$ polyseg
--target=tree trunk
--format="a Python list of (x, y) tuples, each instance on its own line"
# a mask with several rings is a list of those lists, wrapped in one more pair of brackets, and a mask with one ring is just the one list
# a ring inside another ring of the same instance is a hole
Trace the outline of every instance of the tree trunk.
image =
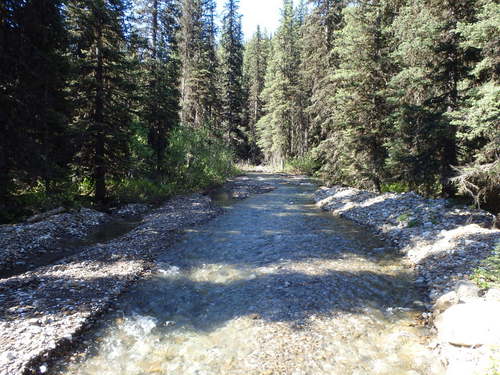
[(95, 166), (94, 170), (95, 188), (95, 198), (96, 202), (103, 204), (106, 198), (106, 188), (105, 179), (106, 175), (105, 158), (105, 138), (103, 129), (104, 115), (104, 72), (102, 51), (103, 47), (102, 32), (102, 27), (99, 23), (98, 27), (97, 50), (96, 83), (97, 89), (96, 89), (94, 121), (95, 133)]

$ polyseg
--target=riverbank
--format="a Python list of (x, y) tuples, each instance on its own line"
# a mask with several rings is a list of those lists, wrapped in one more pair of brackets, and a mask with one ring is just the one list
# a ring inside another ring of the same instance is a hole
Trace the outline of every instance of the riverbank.
[(262, 179), (277, 187), (274, 191), (228, 204), (226, 213), (200, 226), (187, 230), (175, 244), (156, 259), (158, 270), (136, 284), (116, 302), (112, 311), (101, 318), (98, 325), (84, 335), (78, 348), (49, 366), (50, 374), (99, 375), (189, 374), (219, 375), (223, 374), (272, 375), (308, 374), (443, 375), (439, 362), (427, 347), (429, 337), (428, 330), (419, 323), (425, 300), (419, 288), (415, 286), (411, 271), (405, 268), (400, 258), (387, 243), (376, 238), (362, 227), (347, 220), (336, 218), (316, 208), (312, 199), (316, 186), (310, 179), (298, 176), (258, 173), (250, 175), (252, 179)]
[(434, 325), (437, 335), (433, 346), (448, 367), (448, 374), (489, 374), (493, 366), (500, 366), (491, 359), (499, 359), (500, 330), (498, 324), (500, 313), (500, 290), (493, 288), (488, 291), (482, 290), (469, 280), (482, 261), (491, 255), (500, 238), (500, 230), (494, 229), (494, 216), (482, 210), (454, 207), (443, 199), (426, 199), (414, 193), (396, 194), (392, 193), (378, 194), (352, 188), (339, 187), (323, 188), (318, 190), (315, 195), (316, 204), (324, 210), (357, 223), (391, 241), (404, 257), (408, 266), (416, 270), (416, 282), (427, 289), (429, 300), (428, 308), (430, 312), (425, 316)]
[[(83, 249), (77, 254), (46, 266), (15, 276), (0, 280), (0, 345), (2, 349), (0, 356), (0, 375), (13, 375), (46, 372), (45, 360), (55, 353), (67, 350), (77, 339), (79, 334), (93, 324), (100, 315), (110, 307), (115, 299), (128, 288), (133, 281), (139, 279), (154, 267), (153, 260), (156, 254), (166, 251), (176, 238), (177, 232), (187, 227), (205, 222), (222, 213), (222, 209), (214, 204), (210, 197), (199, 194), (172, 198), (159, 207), (145, 214), (140, 224), (130, 232), (112, 241), (96, 244)], [(9, 226), (9, 232), (24, 234), (16, 238), (16, 249), (22, 248), (23, 238), (28, 244), (30, 235), (34, 238), (44, 237), (43, 244), (45, 248), (62, 245), (58, 234), (62, 226), (49, 224), (66, 221), (70, 232), (72, 220), (79, 222), (81, 235), (95, 226), (95, 215), (88, 215), (89, 220), (78, 221), (68, 213), (61, 217), (48, 219), (49, 223), (23, 224)], [(241, 191), (268, 192), (272, 187), (244, 177), (239, 177), (228, 182), (226, 189), (240, 198), (244, 195)], [(38, 256), (43, 253), (36, 249), (43, 247), (32, 246), (33, 252), (16, 252), (23, 260), (27, 254)], [(11, 256), (10, 263), (19, 261), (15, 256)], [(105, 218), (105, 214), (97, 216)]]

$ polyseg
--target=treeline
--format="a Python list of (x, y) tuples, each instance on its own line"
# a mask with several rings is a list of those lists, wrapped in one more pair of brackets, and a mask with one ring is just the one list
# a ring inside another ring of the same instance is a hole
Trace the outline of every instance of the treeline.
[(246, 137), (242, 131), (243, 94), (242, 83), (243, 44), (237, 2), (228, 0), (226, 5), (221, 40), (218, 44), (214, 0), (71, 0), (7, 0), (0, 3), (0, 170), (0, 209), (3, 222), (15, 219), (18, 213), (29, 213), (30, 206), (58, 204), (83, 198), (103, 206), (121, 200), (161, 199), (176, 190), (204, 186), (221, 181), (233, 171), (232, 163), (236, 152), (245, 157)]
[(284, 0), (280, 27), (272, 39), (271, 45), (260, 52), (252, 51), (260, 38), (256, 36), (247, 50), (255, 66), (256, 61), (268, 61), (266, 70), (253, 68), (253, 87), (259, 94), (252, 94), (253, 124), (257, 118), (258, 143), (266, 159), (278, 163), (291, 161), (292, 165), (316, 171), (329, 182), (379, 190), (414, 190), (429, 195), (453, 196), (459, 190), (471, 193), (480, 200), (500, 196), (500, 83), (500, 4), (493, 0), (390, 0), (366, 1), (321, 0), (310, 1), (310, 7)]
[(315, 172), (329, 182), (379, 190), (415, 190), (428, 195), (454, 196), (458, 189), (470, 192), (480, 201), (499, 193), (500, 177), (499, 75), (500, 71), (500, 6), (496, 0), (409, 0), (349, 1), (345, 0), (283, 1), (280, 27), (272, 37), (260, 29), (244, 44), (237, 0), (226, 0), (219, 31), (215, 0), (5, 0), (0, 3), (0, 208), (4, 221), (14, 219), (4, 213), (38, 205), (38, 200), (55, 204), (65, 200), (87, 199), (101, 205), (130, 200), (161, 199), (172, 192), (222, 181), (232, 170), (233, 159), (293, 166)]

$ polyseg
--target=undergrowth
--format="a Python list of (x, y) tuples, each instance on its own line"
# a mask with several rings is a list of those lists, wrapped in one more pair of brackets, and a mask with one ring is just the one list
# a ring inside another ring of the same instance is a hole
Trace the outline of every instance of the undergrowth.
[(485, 289), (493, 287), (500, 287), (500, 240), (495, 246), (495, 248), (490, 256), (482, 261), (478, 268), (475, 269), (472, 276), (472, 280), (476, 282), (478, 286)]
[[(109, 205), (116, 205), (130, 203), (150, 203), (157, 204), (174, 195), (201, 190), (211, 186), (221, 184), (228, 178), (239, 173), (233, 162), (234, 154), (221, 139), (211, 136), (207, 130), (184, 127), (179, 127), (171, 132), (161, 177), (155, 176), (154, 169), (143, 161), (148, 159), (143, 154), (147, 152), (147, 140), (137, 141), (132, 147), (135, 157), (129, 174), (120, 180), (107, 180)], [(48, 192), (43, 184), (20, 192), (11, 199), (9, 203), (0, 202), (0, 223), (11, 223), (20, 221), (36, 213), (46, 211), (57, 207), (74, 208), (85, 206), (90, 208), (93, 204), (92, 196), (94, 187), (90, 179), (74, 180), (72, 184), (68, 183), (57, 187), (55, 191)]]
[(284, 167), (285, 172), (294, 173), (299, 173), (314, 176), (320, 168), (320, 164), (318, 160), (310, 153), (306, 154), (306, 155), (292, 159), (286, 162)]

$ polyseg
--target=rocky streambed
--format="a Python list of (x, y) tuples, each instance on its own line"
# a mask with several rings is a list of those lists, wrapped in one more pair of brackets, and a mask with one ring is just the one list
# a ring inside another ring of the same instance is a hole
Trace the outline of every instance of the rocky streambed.
[[(339, 187), (317, 189), (306, 177), (265, 174), (253, 174), (232, 180), (209, 194), (220, 202), (216, 206), (209, 196), (195, 194), (172, 199), (155, 209), (128, 206), (109, 215), (94, 212), (58, 213), (36, 222), (0, 228), (2, 245), (11, 265), (25, 262), (35, 269), (0, 280), (0, 374), (128, 375), (151, 374), (383, 374), (428, 375), (489, 374), (494, 358), (498, 356), (497, 333), (498, 290), (481, 291), (467, 279), (472, 269), (490, 253), (500, 233), (492, 228), (493, 217), (482, 211), (450, 207), (445, 200), (427, 200), (415, 194), (378, 194)], [(83, 245), (69, 255), (39, 268), (28, 259), (48, 253), (37, 249), (62, 249), (73, 231), (80, 240), (93, 230), (119, 218), (126, 220), (138, 213), (142, 216), (128, 232), (116, 238)], [(314, 203), (342, 218), (336, 218), (315, 208)], [(425, 322), (434, 322), (434, 335)]]
[(253, 174), (251, 179), (262, 179), (277, 187), (273, 191), (225, 204), (225, 213), (202, 225), (185, 229), (176, 244), (154, 258), (156, 267), (148, 277), (138, 282), (117, 300), (112, 311), (101, 318), (99, 324), (85, 335), (77, 351), (48, 367), (51, 374), (91, 375), (196, 374), (275, 374), (436, 375), (443, 374), (443, 368), (428, 346), (428, 329), (418, 321), (425, 309), (425, 298), (411, 271), (404, 267), (399, 256), (390, 245), (350, 221), (333, 217), (315, 207), (312, 197), (316, 187), (309, 179), (283, 175)]
[[(11, 375), (47, 372), (44, 361), (72, 346), (80, 333), (93, 324), (96, 320), (131, 283), (155, 267), (152, 261), (155, 255), (169, 248), (176, 239), (178, 231), (186, 227), (203, 223), (221, 213), (221, 209), (206, 195), (194, 194), (171, 199), (156, 209), (150, 210), (145, 205), (127, 205), (108, 214), (85, 208), (77, 212), (56, 213), (38, 221), (0, 227), (0, 270), (4, 275), (15, 274), (0, 280), (0, 375)], [(242, 196), (241, 191), (265, 192), (273, 188), (268, 185), (240, 177), (229, 182), (225, 189), (235, 196)], [(115, 239), (98, 243), (84, 245), (97, 240), (95, 234), (116, 229), (116, 220), (120, 219), (130, 223), (131, 217), (134, 224), (128, 232)], [(37, 267), (41, 262), (37, 257), (56, 259), (50, 264)], [(33, 270), (23, 272), (25, 268)]]
[(315, 194), (315, 202), (324, 210), (357, 223), (391, 241), (404, 257), (406, 263), (416, 271), (416, 282), (425, 288), (429, 297), (427, 319), (435, 326), (436, 338), (432, 344), (447, 366), (447, 375), (473, 374), (497, 374), (500, 370), (500, 289), (481, 290), (469, 279), (474, 269), (480, 266), (482, 260), (490, 256), (500, 241), (500, 230), (494, 228), (495, 217), (485, 211), (451, 205), (446, 199), (426, 199), (412, 192), (403, 194), (378, 194), (357, 189), (336, 186), (331, 188), (322, 187)]

